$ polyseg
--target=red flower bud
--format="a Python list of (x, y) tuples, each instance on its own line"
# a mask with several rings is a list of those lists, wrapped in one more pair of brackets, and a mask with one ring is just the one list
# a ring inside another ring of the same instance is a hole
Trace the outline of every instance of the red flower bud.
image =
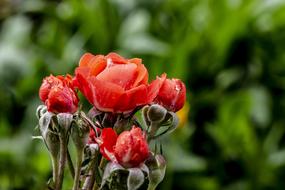
[(111, 53), (106, 56), (100, 55), (94, 55), (87, 53), (82, 56), (79, 65), (75, 71), (76, 78), (74, 83), (88, 100), (92, 104), (100, 111), (118, 113), (129, 113), (137, 107), (151, 103), (156, 96), (161, 85), (161, 80), (158, 80), (148, 85), (148, 71), (142, 63), (141, 59), (136, 58), (132, 59), (126, 59), (115, 53)]
[(72, 78), (69, 74), (65, 77), (61, 76), (54, 77), (56, 76), (51, 75), (50, 76), (43, 79), (43, 82), (41, 86), (39, 91), (39, 95), (40, 99), (44, 102), (48, 109), (48, 111), (56, 113), (73, 113), (77, 110), (78, 106), (78, 97), (71, 84)]
[(147, 142), (143, 133), (140, 128), (134, 127), (129, 131), (124, 131), (118, 136), (112, 128), (105, 128), (102, 130), (101, 137), (96, 139), (100, 147), (100, 150), (104, 157), (111, 161), (115, 161), (127, 168), (133, 167), (137, 167), (147, 159), (149, 155), (149, 148)]
[(177, 79), (165, 79), (154, 102), (159, 104), (166, 108), (167, 110), (171, 111), (176, 112), (182, 108), (185, 102), (186, 98), (186, 89), (184, 84), (181, 80)]

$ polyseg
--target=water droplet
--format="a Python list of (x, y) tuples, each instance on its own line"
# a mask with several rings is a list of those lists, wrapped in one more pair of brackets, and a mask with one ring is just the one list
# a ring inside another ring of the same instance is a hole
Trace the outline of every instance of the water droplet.
[(178, 85), (176, 85), (175, 88), (176, 91), (180, 91), (181, 89), (182, 88)]

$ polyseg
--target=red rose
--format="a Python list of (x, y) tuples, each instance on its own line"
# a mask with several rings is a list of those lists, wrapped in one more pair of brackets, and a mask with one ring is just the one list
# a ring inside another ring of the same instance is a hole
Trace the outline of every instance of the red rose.
[(120, 113), (129, 113), (137, 107), (151, 103), (156, 96), (161, 85), (161, 80), (156, 80), (149, 84), (148, 83), (148, 71), (142, 63), (141, 59), (136, 58), (132, 59), (126, 59), (114, 53), (111, 53), (106, 56), (100, 55), (95, 56), (89, 53), (85, 53), (82, 57), (79, 64), (75, 71), (76, 79), (74, 83), (88, 100), (92, 104), (100, 111)]
[(72, 86), (72, 78), (69, 74), (65, 77), (61, 76), (55, 76), (51, 75), (48, 77), (44, 78), (41, 86), (39, 91), (39, 95), (40, 99), (44, 102), (48, 109), (48, 111), (56, 113), (73, 113), (77, 110), (78, 106), (78, 99), (77, 95)]
[(155, 102), (161, 105), (170, 111), (176, 112), (182, 108), (185, 102), (186, 98), (186, 89), (184, 84), (181, 80), (177, 79), (165, 79), (154, 102)]
[(116, 133), (112, 128), (103, 128), (100, 138), (96, 139), (100, 147), (100, 151), (104, 157), (109, 160), (116, 161), (123, 166), (127, 168), (133, 167), (137, 167), (147, 159), (149, 155), (149, 150), (147, 142), (143, 133), (139, 127), (133, 127), (130, 131), (126, 131), (122, 132), (118, 137)]

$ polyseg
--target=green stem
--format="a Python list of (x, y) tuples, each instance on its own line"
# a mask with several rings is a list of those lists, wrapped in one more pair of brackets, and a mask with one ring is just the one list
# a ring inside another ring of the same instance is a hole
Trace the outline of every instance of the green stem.
[(158, 184), (154, 185), (156, 184), (149, 184), (148, 189), (146, 190), (155, 190)]
[(101, 187), (96, 183), (95, 183), (93, 189), (93, 190), (97, 190)]
[(96, 165), (96, 158), (95, 158), (91, 160), (90, 163), (88, 173), (89, 176), (86, 178), (82, 189), (87, 190), (92, 190), (92, 187), (94, 183), (94, 175), (95, 171), (94, 171), (97, 166)]
[(100, 188), (100, 185), (102, 181), (102, 178), (100, 174), (99, 167), (100, 167), (99, 165), (99, 161), (100, 159), (100, 163), (101, 165), (101, 160), (104, 159), (100, 154), (97, 154), (96, 162), (95, 173), (94, 171), (95, 178), (95, 182), (93, 190), (96, 190)]
[(152, 140), (156, 133), (159, 127), (158, 123), (152, 122), (150, 126), (150, 131), (148, 133), (148, 138), (147, 139), (148, 143)]
[(61, 190), (62, 188), (64, 173), (65, 166), (67, 154), (67, 144), (66, 140), (65, 135), (60, 134), (60, 157), (59, 164), (58, 179), (57, 181), (55, 190)]
[(70, 171), (72, 177), (74, 180), (75, 174), (75, 172), (71, 157), (69, 151), (67, 147), (67, 161), (68, 167)]
[(99, 161), (101, 157), (98, 151), (91, 159), (88, 171), (89, 176), (87, 177), (85, 181), (82, 189), (86, 190), (90, 190), (95, 189), (95, 190), (100, 188), (101, 178), (98, 167), (99, 163)]
[(75, 171), (75, 175), (73, 187), (73, 190), (78, 190), (79, 188), (80, 176), (81, 166), (83, 154), (83, 148), (82, 150), (78, 150), (77, 154), (77, 158)]
[(58, 158), (52, 155), (51, 156), (52, 165), (53, 173), (53, 181), (55, 185), (57, 183), (58, 175), (59, 162)]

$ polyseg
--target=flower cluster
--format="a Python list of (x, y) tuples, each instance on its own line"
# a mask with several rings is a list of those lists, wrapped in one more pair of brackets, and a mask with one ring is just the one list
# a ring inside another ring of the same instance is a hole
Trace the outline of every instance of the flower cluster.
[[(39, 97), (46, 106), (40, 106), (37, 112), (41, 134), (50, 152), (52, 147), (56, 147), (51, 155), (53, 163), (53, 182), (49, 188), (61, 190), (65, 163), (68, 152), (68, 136), (71, 136), (77, 150), (77, 162), (74, 173), (74, 190), (82, 188), (91, 189), (98, 187), (109, 189), (119, 188), (124, 189), (138, 189), (147, 183), (144, 178), (148, 178), (148, 189), (155, 189), (164, 177), (166, 164), (163, 156), (151, 150), (149, 146), (150, 142), (171, 131), (177, 126), (178, 120), (175, 113), (183, 107), (186, 97), (186, 89), (184, 83), (178, 79), (168, 79), (164, 73), (152, 81), (148, 82), (148, 71), (139, 58), (127, 59), (115, 53), (110, 53), (106, 56), (87, 53), (80, 58), (79, 65), (75, 70), (75, 76), (55, 76), (51, 75), (43, 79), (39, 92)], [(93, 107), (87, 114), (78, 109), (78, 98), (77, 91), (78, 89)], [(143, 123), (138, 119), (136, 112), (141, 112)], [(88, 164), (88, 169), (83, 170), (82, 163)], [(129, 174), (124, 179), (125, 171)]]

